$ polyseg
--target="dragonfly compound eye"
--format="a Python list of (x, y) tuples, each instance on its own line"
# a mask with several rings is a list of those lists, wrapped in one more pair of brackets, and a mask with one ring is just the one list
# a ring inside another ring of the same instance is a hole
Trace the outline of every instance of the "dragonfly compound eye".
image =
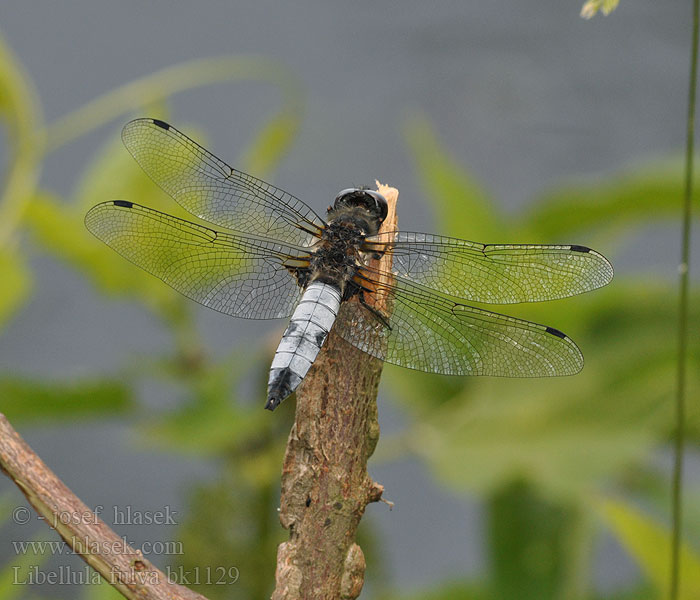
[(388, 205), (387, 201), (383, 195), (378, 192), (374, 191), (366, 190), (365, 193), (369, 195), (374, 199), (375, 205), (375, 210), (377, 215), (380, 222), (383, 222), (387, 216), (388, 212)]
[(343, 205), (348, 206), (361, 206), (371, 213), (378, 219), (380, 223), (386, 218), (388, 210), (388, 205), (386, 200), (383, 195), (378, 192), (370, 190), (354, 188), (348, 188), (340, 192), (336, 197), (334, 204), (334, 208), (338, 208)]

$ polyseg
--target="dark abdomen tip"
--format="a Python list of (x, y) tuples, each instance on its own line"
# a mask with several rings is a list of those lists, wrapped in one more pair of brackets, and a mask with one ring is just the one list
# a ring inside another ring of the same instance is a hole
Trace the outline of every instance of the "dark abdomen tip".
[(292, 385), (292, 379), (293, 373), (289, 368), (285, 368), (276, 372), (268, 386), (268, 398), (264, 409), (272, 411), (293, 392)]
[(279, 398), (280, 397), (273, 396), (269, 396), (267, 400), (266, 404), (264, 408), (271, 411), (274, 411), (277, 406), (282, 402)]

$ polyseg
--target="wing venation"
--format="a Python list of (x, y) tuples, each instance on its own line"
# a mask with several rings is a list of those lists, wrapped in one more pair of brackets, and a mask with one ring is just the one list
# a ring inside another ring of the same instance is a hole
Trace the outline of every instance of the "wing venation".
[(110, 201), (95, 206), (86, 215), (85, 222), (88, 229), (97, 237), (133, 263), (156, 276), (184, 295), (212, 309), (237, 317), (260, 319), (287, 317), (292, 313), (302, 293), (285, 264), (300, 260), (299, 248), (257, 237), (218, 231), (174, 217), (158, 211), (126, 201)]
[(580, 294), (606, 285), (613, 277), (613, 268), (604, 256), (586, 247), (577, 245), (483, 244), (452, 238), (421, 233), (403, 232), (392, 232), (368, 238), (368, 248), (392, 253), (392, 269), (394, 275), (454, 297), (468, 301), (495, 304), (503, 304), (552, 300)]
[(314, 243), (325, 223), (308, 205), (285, 191), (252, 176), (234, 169), (179, 131), (165, 122), (153, 119), (137, 119), (127, 124), (122, 131), (122, 139), (127, 149), (147, 174), (165, 191), (190, 213), (216, 225), (243, 233), (268, 237), (299, 246), (309, 246)]
[(335, 329), (345, 340), (371, 355), (396, 365), (428, 372), (450, 375), (485, 375), (511, 377), (529, 377), (571, 375), (580, 371), (583, 365), (583, 355), (570, 338), (556, 329), (463, 304), (403, 279), (397, 280), (393, 286), (379, 286), (378, 292), (389, 296), (392, 309), (387, 327), (358, 302), (350, 301), (342, 305)]

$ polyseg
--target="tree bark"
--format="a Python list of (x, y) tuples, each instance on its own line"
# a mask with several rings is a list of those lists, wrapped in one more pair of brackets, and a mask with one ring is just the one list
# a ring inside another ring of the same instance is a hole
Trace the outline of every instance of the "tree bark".
[[(374, 451), (379, 437), (376, 398), (383, 363), (350, 345), (331, 330), (325, 345), (297, 393), (295, 422), (289, 436), (283, 467), (280, 518), (282, 526), (289, 530), (289, 541), (279, 544), (273, 600), (292, 600), (353, 599), (359, 596), (364, 583), (365, 561), (361, 548), (354, 541), (357, 528), (367, 505), (381, 499), (384, 487), (372, 481), (367, 472), (367, 461)], [(395, 209), (398, 191), (378, 184), (378, 190), (388, 199), (389, 212), (380, 232), (395, 231), (397, 222)], [(385, 272), (391, 272), (391, 256), (388, 252), (379, 263)]]

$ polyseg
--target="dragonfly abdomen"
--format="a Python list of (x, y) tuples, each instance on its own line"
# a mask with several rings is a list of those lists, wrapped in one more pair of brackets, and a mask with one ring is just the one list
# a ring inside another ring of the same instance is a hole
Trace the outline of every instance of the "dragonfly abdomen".
[(306, 289), (299, 304), (292, 315), (290, 323), (281, 340), (272, 363), (268, 385), (268, 398), (265, 408), (273, 410), (299, 386), (316, 358), (336, 318), (340, 306), (341, 294), (338, 288), (331, 284), (314, 281)]

